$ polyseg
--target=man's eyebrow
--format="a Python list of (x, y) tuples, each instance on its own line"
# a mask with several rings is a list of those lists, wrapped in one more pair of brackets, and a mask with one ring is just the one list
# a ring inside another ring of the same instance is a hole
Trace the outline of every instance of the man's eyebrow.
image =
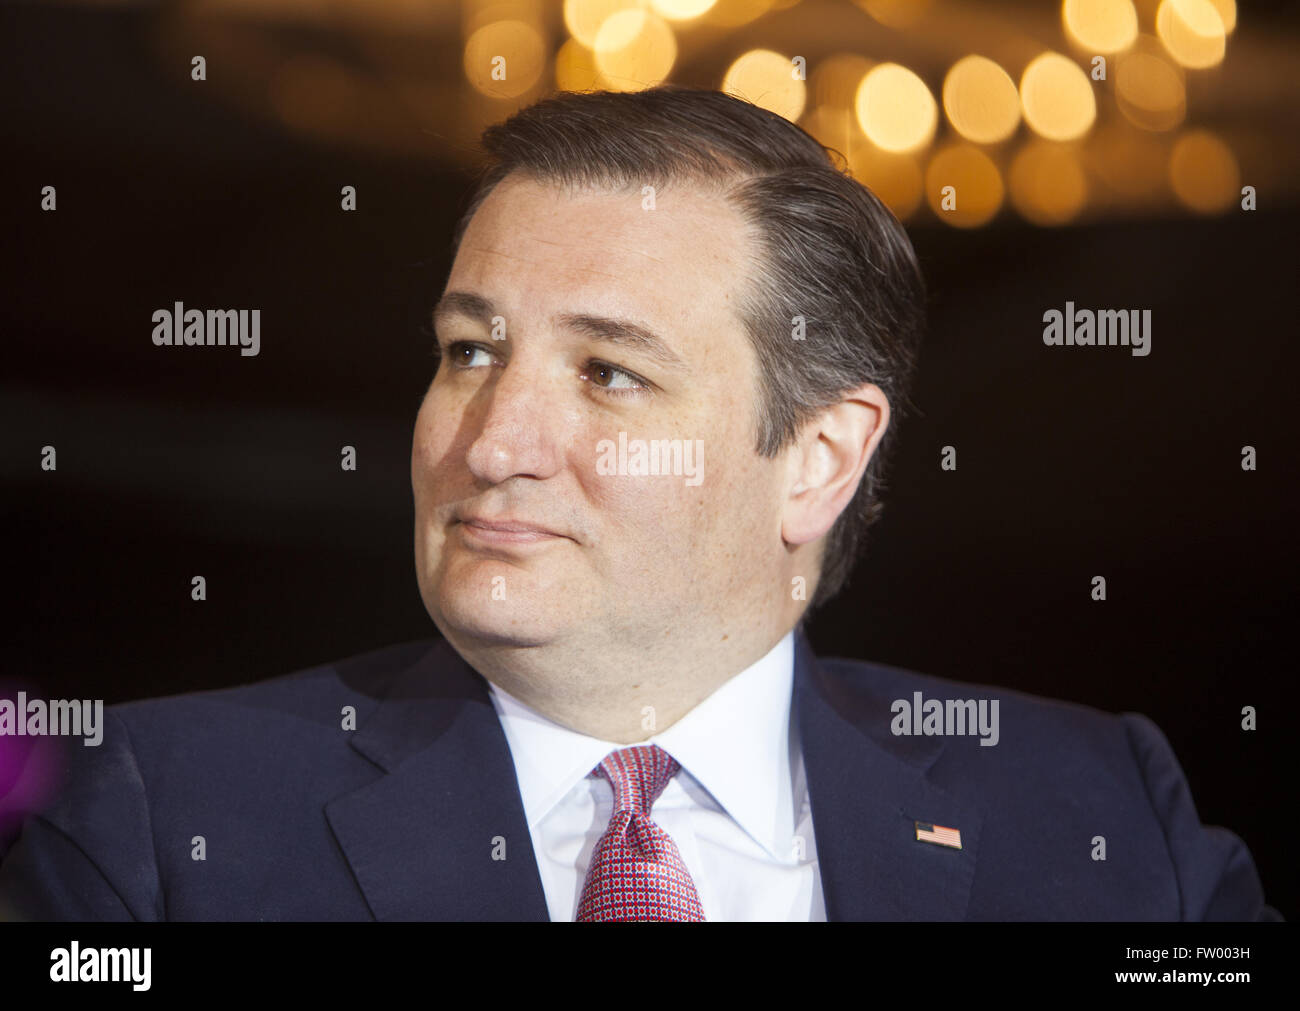
[[(673, 350), (669, 344), (650, 329), (632, 320), (579, 313), (568, 313), (557, 316), (555, 321), (564, 328), (593, 340), (606, 342), (638, 351), (667, 368), (679, 371), (688, 371), (689, 367), (684, 359)], [(460, 315), (489, 327), (493, 317), (499, 314), (490, 300), (471, 292), (453, 291), (443, 294), (433, 311), (432, 316), (434, 322), (451, 315)]]
[(490, 327), (492, 317), (498, 314), (489, 300), (477, 294), (467, 292), (453, 291), (444, 294), (431, 313), (434, 324), (448, 315), (462, 315)]
[(687, 371), (689, 366), (665, 341), (651, 330), (631, 320), (585, 314), (561, 314), (556, 320), (562, 327), (581, 334), (593, 340), (606, 342), (639, 351), (665, 367), (679, 371)]

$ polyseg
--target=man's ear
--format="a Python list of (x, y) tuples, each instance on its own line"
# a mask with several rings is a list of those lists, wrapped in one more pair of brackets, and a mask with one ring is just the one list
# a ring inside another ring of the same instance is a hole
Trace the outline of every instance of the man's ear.
[(869, 462), (888, 426), (890, 415), (889, 403), (883, 392), (875, 384), (867, 384), (845, 394), (841, 401), (827, 408), (808, 421), (789, 453), (789, 480), (782, 525), (782, 537), (787, 544), (800, 545), (814, 541), (826, 534), (854, 496)]

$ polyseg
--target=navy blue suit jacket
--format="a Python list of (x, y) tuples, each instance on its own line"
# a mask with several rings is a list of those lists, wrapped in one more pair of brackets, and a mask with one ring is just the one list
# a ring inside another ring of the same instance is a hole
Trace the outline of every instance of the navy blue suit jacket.
[[(72, 738), (67, 783), (53, 805), (30, 819), (0, 866), (0, 895), (21, 918), (71, 920), (547, 920), (548, 914), (509, 749), (483, 679), (442, 639), (403, 644), (252, 685), (107, 707), (102, 745), (91, 748)], [(1157, 726), (1139, 714), (1120, 715), (857, 661), (816, 658), (801, 628), (796, 635), (792, 718), (799, 720), (826, 911), (830, 920), (1279, 920), (1266, 904), (1250, 852), (1225, 829), (1202, 826), (1178, 762)], [(998, 698), (1001, 740), (990, 748), (973, 736), (894, 736), (891, 703), (919, 691), (928, 699)], [(960, 830), (960, 850), (916, 840), (917, 820)], [(341, 728), (345, 706), (356, 707), (356, 731)], [(1095, 836), (1105, 837), (1106, 860), (1092, 860)], [(493, 859), (494, 845), (504, 839), (506, 859)], [(193, 859), (201, 835), (206, 859)]]

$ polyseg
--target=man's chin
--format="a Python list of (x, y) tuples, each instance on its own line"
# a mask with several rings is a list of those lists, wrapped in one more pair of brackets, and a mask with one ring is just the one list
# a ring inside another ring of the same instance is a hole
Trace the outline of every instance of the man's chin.
[(504, 599), (488, 600), (456, 590), (439, 594), (437, 613), (433, 615), (435, 623), (448, 641), (454, 645), (475, 648), (510, 646), (523, 648), (548, 645), (563, 635), (566, 624), (553, 608), (541, 608), (534, 602)]

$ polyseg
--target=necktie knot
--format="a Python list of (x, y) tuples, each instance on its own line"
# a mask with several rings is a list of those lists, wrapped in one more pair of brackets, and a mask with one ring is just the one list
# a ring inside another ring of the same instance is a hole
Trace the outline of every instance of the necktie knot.
[(615, 813), (630, 812), (647, 815), (672, 778), (680, 769), (680, 765), (663, 749), (657, 745), (636, 745), (612, 752), (593, 770), (594, 774), (602, 776), (610, 782), (614, 795), (614, 809)]
[(576, 916), (578, 921), (668, 920), (701, 921), (705, 918), (695, 886), (676, 846), (669, 834), (650, 818), (650, 809), (681, 766), (658, 745), (637, 745), (613, 751), (591, 772), (610, 781), (614, 794), (614, 808), (608, 825), (593, 849)]

